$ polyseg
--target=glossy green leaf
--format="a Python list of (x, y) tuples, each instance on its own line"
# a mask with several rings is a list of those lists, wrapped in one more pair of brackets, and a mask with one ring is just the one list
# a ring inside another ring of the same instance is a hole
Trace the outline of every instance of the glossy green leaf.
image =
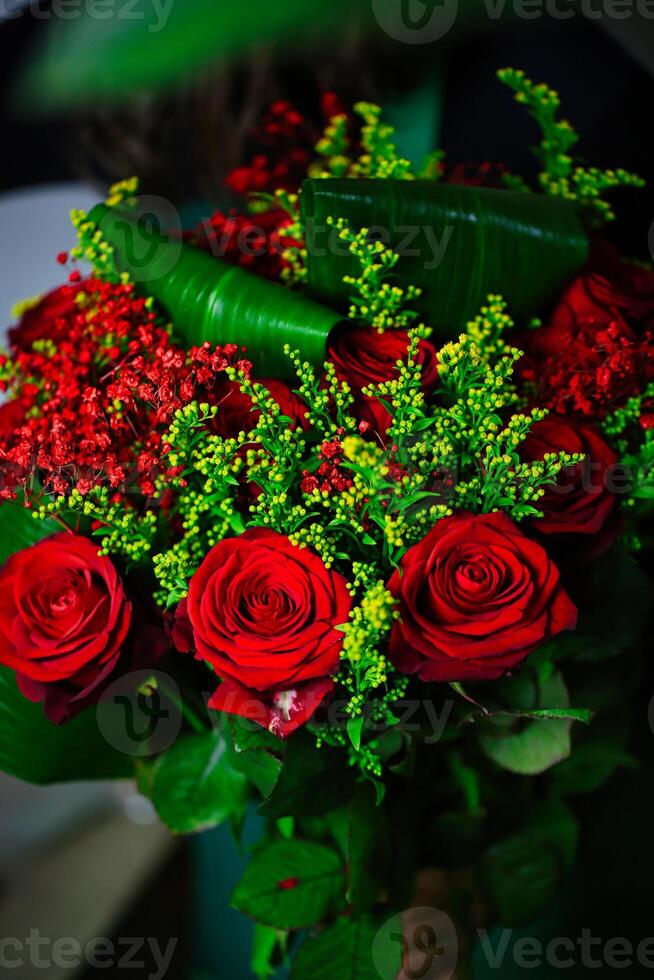
[(348, 919), (342, 918), (315, 937), (306, 941), (295, 958), (291, 971), (291, 980), (376, 980), (392, 978), (399, 974), (401, 965), (401, 943), (396, 939), (389, 942), (375, 942), (381, 923), (373, 918), (367, 917)]
[[(116, 778), (130, 775), (132, 771), (131, 761), (108, 744), (98, 729), (95, 710), (90, 707), (65, 726), (55, 726), (45, 717), (42, 706), (28, 701), (18, 689), (13, 671), (0, 666), (0, 770), (24, 780), (37, 784), (86, 779)], [(0, 563), (4, 563), (10, 556), (61, 529), (54, 521), (39, 522), (33, 519), (30, 512), (17, 503), (0, 504)]]
[(274, 819), (286, 816), (318, 816), (335, 809), (350, 799), (353, 779), (351, 770), (343, 768), (342, 754), (325, 746), (317, 752), (314, 737), (300, 730), (288, 739), (284, 763), (280, 776), (271, 795), (261, 806), (259, 812), (265, 817)]
[(313, 294), (328, 302), (344, 304), (353, 290), (343, 282), (344, 275), (358, 275), (359, 267), (327, 224), (327, 217), (344, 218), (353, 229), (368, 228), (383, 241), (392, 244), (401, 257), (395, 269), (400, 284), (415, 284), (424, 291), (416, 305), (440, 337), (452, 338), (476, 315), (489, 293), (499, 293), (508, 301), (511, 314), (520, 319), (540, 312), (586, 260), (589, 247), (574, 204), (542, 195), (423, 181), (309, 179), (302, 186), (302, 207), (307, 230), (309, 285)]
[(156, 762), (150, 785), (151, 799), (160, 818), (176, 833), (186, 833), (204, 830), (219, 825), (228, 819), (239, 820), (244, 814), (247, 802), (247, 780), (244, 774), (234, 768), (223, 734), (218, 731), (208, 731), (203, 734), (195, 734), (182, 737)]
[(176, 335), (188, 345), (233, 343), (246, 348), (258, 376), (295, 377), (292, 364), (283, 351), (285, 343), (300, 351), (302, 358), (318, 368), (325, 360), (327, 336), (342, 318), (338, 313), (278, 285), (213, 257), (155, 229), (148, 223), (120, 209), (97, 205), (89, 215), (89, 219), (98, 225), (105, 240), (112, 246), (118, 268), (128, 273), (142, 292), (155, 298), (171, 318)]
[(340, 858), (336, 852), (322, 845), (307, 841), (285, 840), (268, 844), (255, 853), (232, 896), (232, 906), (262, 923), (282, 929), (305, 928), (319, 923), (337, 911), (344, 902), (345, 873)]
[[(571, 740), (570, 731), (572, 723), (570, 717), (568, 692), (560, 674), (554, 674), (540, 689), (541, 704), (547, 705), (547, 714), (543, 719), (529, 720), (518, 732), (511, 727), (516, 717), (509, 714), (496, 716), (490, 719), (479, 739), (481, 747), (487, 756), (511, 772), (523, 775), (535, 775), (545, 771), (569, 756), (571, 751)], [(552, 708), (561, 710), (561, 716), (553, 716)]]

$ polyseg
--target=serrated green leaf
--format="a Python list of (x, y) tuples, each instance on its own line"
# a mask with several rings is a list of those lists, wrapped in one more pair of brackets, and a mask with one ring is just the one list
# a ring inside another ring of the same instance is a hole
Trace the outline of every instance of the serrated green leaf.
[(291, 980), (370, 980), (394, 977), (399, 974), (401, 966), (401, 943), (374, 944), (381, 923), (370, 916), (352, 919), (340, 919), (315, 938), (307, 940), (298, 952), (291, 969)]
[(259, 812), (267, 818), (278, 818), (283, 816), (312, 815), (321, 815), (338, 807), (350, 798), (353, 782), (351, 770), (344, 770), (341, 753), (325, 747), (317, 748), (314, 736), (307, 732), (299, 730), (288, 739), (286, 753), (281, 774), (271, 795), (261, 806)]
[(345, 881), (343, 866), (337, 853), (322, 845), (307, 841), (285, 840), (266, 845), (256, 852), (232, 896), (233, 907), (264, 924), (282, 929), (298, 929), (317, 924), (336, 912), (343, 905)]
[(89, 219), (100, 228), (102, 236), (113, 248), (117, 266), (132, 277), (142, 292), (155, 298), (171, 318), (176, 333), (187, 345), (228, 344), (244, 345), (259, 376), (295, 377), (293, 365), (283, 351), (285, 344), (300, 352), (301, 357), (316, 367), (322, 366), (326, 355), (326, 344), (329, 333), (342, 318), (340, 314), (283, 287), (209, 255), (205, 252), (159, 233), (139, 222), (127, 211), (98, 204), (89, 214)]
[(394, 270), (401, 285), (413, 284), (424, 290), (416, 305), (439, 336), (450, 340), (479, 312), (489, 293), (499, 293), (507, 300), (512, 315), (523, 319), (543, 309), (588, 258), (588, 244), (575, 204), (547, 196), (426, 181), (327, 179), (310, 179), (302, 186), (302, 205), (307, 231), (309, 286), (314, 294), (333, 304), (345, 304), (352, 287), (344, 283), (343, 276), (360, 274), (356, 260), (340, 249), (326, 247), (330, 230), (326, 218), (344, 218), (353, 230), (382, 227), (401, 256)]
[(157, 761), (151, 783), (151, 799), (160, 818), (176, 833), (189, 833), (217, 826), (229, 819), (241, 820), (247, 804), (247, 779), (243, 773), (234, 768), (223, 734), (219, 731), (208, 731), (204, 733), (183, 736)]

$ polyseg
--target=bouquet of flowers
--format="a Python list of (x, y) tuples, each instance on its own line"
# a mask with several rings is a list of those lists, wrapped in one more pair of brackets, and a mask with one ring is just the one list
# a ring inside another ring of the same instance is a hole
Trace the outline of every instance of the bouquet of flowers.
[(439, 952), (409, 925), (421, 869), (438, 869), (440, 916), (456, 922), (459, 938), (446, 941), (441, 976), (466, 976), (472, 931), (477, 923), (527, 924), (549, 903), (576, 850), (575, 795), (596, 790), (618, 766), (631, 765), (629, 700), (640, 681), (651, 588), (641, 567), (654, 491), (654, 270), (621, 257), (601, 233), (613, 216), (606, 192), (641, 182), (633, 174), (585, 167), (571, 155), (577, 137), (552, 90), (507, 69), (498, 74), (542, 127), (536, 190), (499, 165), (451, 166), (436, 152), (418, 170), (400, 156), (377, 106), (361, 103), (351, 111), (328, 93), (322, 137), (289, 104), (275, 103), (257, 131), (257, 155), (227, 180), (243, 202), (182, 236), (169, 235), (140, 212), (136, 182), (126, 180), (89, 214), (73, 213), (79, 244), (60, 263), (83, 262), (53, 294), (23, 304), (0, 370), (5, 399), (0, 411), (0, 766), (31, 782), (134, 776), (162, 819), (178, 834), (229, 823), (237, 838), (252, 807), (265, 819), (265, 832), (231, 901), (257, 923), (253, 970), (261, 978), (291, 957), (293, 978), (400, 976)]

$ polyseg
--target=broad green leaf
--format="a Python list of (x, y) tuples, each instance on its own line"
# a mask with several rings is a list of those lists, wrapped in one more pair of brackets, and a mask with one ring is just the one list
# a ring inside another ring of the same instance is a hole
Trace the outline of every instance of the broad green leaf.
[(99, 226), (103, 237), (113, 248), (118, 267), (129, 274), (143, 293), (154, 297), (170, 317), (176, 334), (188, 345), (232, 343), (245, 346), (259, 376), (294, 377), (293, 365), (283, 351), (285, 343), (316, 367), (321, 367), (326, 355), (326, 343), (329, 333), (342, 318), (338, 313), (295, 293), (155, 230), (147, 223), (120, 209), (98, 205), (89, 213), (89, 219)]
[(270, 753), (262, 749), (232, 752), (230, 756), (231, 762), (234, 768), (245, 775), (250, 782), (254, 784), (263, 798), (269, 797), (278, 779), (282, 766), (281, 761)]
[(345, 883), (343, 866), (337, 853), (322, 845), (306, 841), (284, 840), (266, 845), (255, 853), (232, 896), (232, 906), (262, 923), (282, 929), (306, 928), (321, 922), (335, 913), (343, 905)]
[(424, 291), (417, 305), (440, 338), (452, 339), (479, 310), (490, 293), (499, 293), (508, 301), (511, 314), (521, 319), (541, 311), (587, 259), (588, 244), (574, 204), (542, 195), (421, 181), (309, 179), (302, 186), (302, 206), (307, 229), (309, 284), (311, 291), (326, 302), (344, 304), (353, 289), (342, 281), (345, 275), (359, 275), (358, 263), (346, 252), (327, 224), (327, 218), (344, 218), (355, 231), (365, 226), (391, 245), (402, 255), (395, 269), (400, 285), (415, 284)]
[[(86, 779), (118, 778), (130, 775), (132, 771), (131, 760), (118, 752), (104, 739), (97, 725), (95, 708), (86, 709), (67, 725), (55, 726), (45, 716), (41, 705), (28, 701), (17, 688), (14, 672), (0, 666), (0, 770), (24, 780), (37, 784)], [(55, 521), (37, 522), (28, 510), (16, 503), (0, 503), (0, 563), (4, 563), (11, 555), (62, 529)]]
[(95, 708), (87, 708), (66, 725), (56, 726), (47, 719), (41, 705), (30, 702), (17, 689), (14, 672), (0, 666), (0, 770), (30, 783), (43, 784), (81, 780), (125, 778), (134, 774), (131, 759), (115, 750), (103, 737), (98, 727)]
[(4, 564), (12, 555), (55, 533), (63, 532), (62, 526), (53, 520), (39, 521), (32, 516), (32, 512), (16, 502), (2, 502), (0, 506), (0, 564)]
[(229, 819), (239, 820), (243, 815), (247, 801), (247, 781), (245, 776), (233, 767), (223, 734), (218, 731), (183, 736), (156, 761), (150, 785), (151, 799), (160, 818), (177, 834), (204, 830), (218, 825)]
[(271, 795), (261, 806), (259, 812), (267, 818), (302, 815), (319, 816), (338, 807), (350, 798), (353, 780), (351, 771), (343, 768), (342, 754), (326, 747), (317, 748), (313, 737), (306, 732), (298, 731), (289, 738), (283, 767), (278, 781)]
[(554, 899), (563, 873), (573, 863), (577, 842), (577, 826), (573, 814), (562, 802), (546, 804), (532, 812), (524, 815), (525, 829), (494, 844), (485, 854), (480, 867), (480, 875), (482, 886), (495, 911), (496, 918), (503, 927), (518, 927), (531, 922), (545, 911)]
[[(521, 730), (515, 731), (511, 728), (507, 731), (506, 724), (514, 721), (511, 715), (491, 719), (478, 739), (486, 755), (508, 771), (524, 775), (535, 775), (545, 771), (570, 755), (571, 747), (570, 729), (572, 722), (567, 716), (568, 708), (568, 693), (560, 674), (555, 674), (540, 688), (541, 703), (548, 705), (548, 715), (546, 719), (529, 721)], [(552, 717), (551, 710), (557, 707), (567, 713), (562, 717)]]
[(291, 969), (291, 980), (371, 980), (387, 980), (398, 975), (401, 967), (401, 945), (399, 941), (374, 944), (381, 923), (370, 917), (352, 919), (342, 918), (314, 938), (306, 941), (297, 954)]

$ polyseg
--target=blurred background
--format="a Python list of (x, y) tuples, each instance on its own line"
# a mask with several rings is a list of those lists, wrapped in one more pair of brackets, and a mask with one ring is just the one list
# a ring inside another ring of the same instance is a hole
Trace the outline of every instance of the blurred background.
[[(286, 98), (318, 126), (320, 92), (333, 89), (346, 104), (365, 97), (381, 103), (397, 130), (401, 150), (414, 159), (439, 146), (453, 164), (499, 163), (528, 176), (535, 170), (529, 151), (536, 130), (494, 78), (497, 68), (512, 65), (559, 90), (565, 114), (581, 134), (579, 154), (599, 167), (622, 166), (648, 179), (648, 189), (620, 191), (612, 237), (625, 253), (648, 259), (648, 235), (654, 216), (654, 161), (649, 137), (654, 91), (654, 21), (637, 5), (600, 3), (498, 4), (443, 0), (435, 37), (420, 38), (396, 17), (400, 0), (335, 1), (323, 6), (288, 0), (156, 0), (130, 5), (130, 18), (121, 0), (40, 0), (33, 4), (2, 0), (0, 10), (1, 125), (4, 151), (0, 154), (0, 330), (11, 325), (13, 303), (56, 286), (63, 278), (55, 256), (75, 241), (67, 216), (71, 208), (89, 208), (113, 181), (138, 174), (143, 192), (170, 199), (190, 226), (226, 202), (223, 177), (250, 156), (249, 133), (264, 109), (275, 99)], [(33, 927), (52, 937), (157, 937), (162, 948), (177, 939), (167, 976), (176, 980), (247, 980), (252, 928), (226, 906), (242, 864), (226, 829), (186, 841), (172, 840), (131, 783), (35, 788), (0, 776), (0, 936), (26, 936)], [(636, 942), (653, 933), (649, 891), (654, 803), (651, 775), (654, 741), (647, 712), (654, 685), (644, 687), (635, 728), (641, 770), (618, 773), (603, 791), (584, 800), (582, 857), (551, 916), (525, 934), (578, 936), (585, 927), (606, 938), (625, 936)], [(145, 963), (120, 969), (36, 969), (34, 977), (152, 975), (156, 966)], [(410, 0), (417, 22), (435, 3)], [(246, 827), (246, 842), (257, 835), (254, 816)], [(523, 973), (503, 967), (503, 980)], [(476, 976), (492, 976), (479, 960)], [(556, 976), (545, 967), (531, 975)], [(12, 973), (29, 979), (30, 967)]]

